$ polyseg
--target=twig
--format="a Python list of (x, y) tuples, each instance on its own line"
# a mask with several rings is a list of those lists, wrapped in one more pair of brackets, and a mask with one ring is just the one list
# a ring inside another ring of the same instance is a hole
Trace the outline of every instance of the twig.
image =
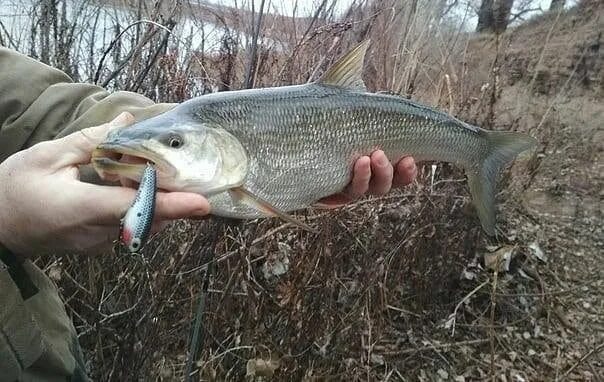
[[(130, 24), (115, 37), (111, 42), (108, 47), (104, 52), (98, 65), (94, 78), (94, 84), (98, 84), (100, 77), (102, 68), (106, 57), (111, 51), (115, 45), (121, 38), (125, 32), (137, 25), (144, 23), (148, 23), (167, 30), (171, 33), (171, 31), (162, 25), (149, 20), (140, 20)], [(119, 70), (115, 71), (119, 73)]]
[[(214, 259), (216, 248), (213, 248), (210, 252), (210, 258), (207, 270), (204, 279), (201, 292), (199, 296), (196, 313), (191, 335), (189, 354), (186, 364), (185, 381), (190, 382), (199, 379), (198, 375), (200, 368), (197, 362), (200, 356), (201, 346), (204, 342), (203, 333), (201, 330), (202, 320), (205, 312), (206, 298), (211, 277), (214, 270)], [(224, 232), (225, 223), (219, 221), (213, 230), (213, 238), (212, 242), (216, 242), (220, 232)]]
[(134, 82), (134, 85), (131, 90), (135, 92), (139, 90), (145, 78), (151, 69), (155, 64), (159, 56), (159, 54), (167, 48), (168, 40), (172, 32), (172, 30), (176, 24), (173, 20), (169, 20), (169, 32), (164, 35), (162, 39), (150, 60), (149, 59), (145, 67), (138, 75)]
[(495, 270), (494, 275), (492, 286), (491, 297), (490, 321), (489, 330), (490, 352), (490, 368), (491, 380), (494, 382), (496, 381), (495, 370), (495, 336), (494, 321), (495, 317), (496, 297), (495, 293), (497, 286), (498, 272), (499, 271)]
[[(253, 37), (250, 56), (246, 73), (245, 82), (245, 88), (249, 89), (253, 87), (255, 79), (256, 71), (257, 53), (259, 33), (262, 26), (262, 22), (264, 13), (264, 8), (265, 0), (261, 0), (259, 12), (257, 21), (252, 23), (252, 31)], [(254, 11), (254, 1), (252, 1), (252, 18)]]
[(273, 236), (276, 233), (282, 230), (291, 226), (292, 226), (292, 223), (285, 223), (277, 227), (266, 232), (266, 233), (259, 237), (253, 240), (250, 246), (253, 246), (263, 241), (269, 237)]
[[(189, 356), (186, 365), (186, 381), (191, 382), (200, 378), (194, 376), (199, 372), (199, 368), (197, 365), (193, 371), (193, 365), (197, 363), (201, 349), (200, 345), (203, 345), (203, 333), (201, 330), (202, 320), (205, 312), (206, 300), (210, 276), (213, 272), (214, 267), (214, 263), (211, 262), (205, 274), (201, 293), (199, 295), (193, 328), (191, 336), (191, 341), (189, 351)], [(212, 259), (215, 253), (212, 251)]]
[(137, 306), (140, 301), (139, 299), (135, 304), (130, 307), (118, 312), (110, 313), (112, 314), (107, 315), (99, 311), (97, 312), (103, 317), (99, 322), (99, 324), (102, 324), (111, 320), (114, 318), (122, 316), (134, 310)]
[(454, 110), (453, 93), (451, 85), (450, 77), (447, 73), (444, 77), (445, 78), (445, 82), (447, 90), (449, 105), (449, 113), (453, 115)]
[(579, 286), (567, 289), (557, 291), (536, 293), (495, 293), (495, 296), (500, 297), (536, 297), (553, 296), (557, 296), (571, 294), (584, 288), (587, 286), (593, 286), (593, 283), (586, 283)]
[(462, 346), (467, 345), (473, 345), (487, 343), (490, 339), (478, 339), (476, 340), (469, 340), (444, 344), (428, 345), (417, 348), (411, 349), (405, 349), (400, 351), (386, 352), (385, 351), (384, 355), (400, 355), (415, 354), (421, 352), (432, 350), (441, 349), (448, 349), (454, 347)]
[(422, 316), (418, 314), (408, 310), (401, 308), (388, 304), (387, 303), (386, 308), (397, 311), (402, 313), (411, 315), (416, 317), (421, 318)]
[(558, 382), (559, 380), (559, 368), (560, 362), (559, 364), (561, 352), (560, 351), (560, 347), (557, 347), (556, 358), (554, 365), (555, 367), (555, 382)]
[(518, 12), (514, 14), (512, 14), (512, 16), (508, 22), (508, 26), (517, 20), (524, 20), (523, 17), (526, 13), (535, 12), (535, 11), (539, 11), (543, 12), (543, 10), (540, 6), (535, 8), (529, 8), (521, 10)]
[(302, 36), (298, 42), (294, 47), (291, 54), (287, 59), (285, 63), (279, 72), (276, 78), (281, 79), (286, 70), (288, 70), (295, 57), (302, 45), (303, 45), (308, 41), (305, 41), (307, 36), (311, 30), (328, 0), (323, 0), (322, 2), (316, 10), (311, 20)]
[(5, 43), (2, 38), (2, 34), (0, 32), (0, 45), (5, 45), (9, 47), (13, 47), (11, 48), (15, 50), (19, 49), (13, 40), (11, 35), (8, 31), (4, 24), (3, 24), (1, 20), (0, 21), (0, 27), (4, 32), (7, 37), (8, 44)]
[(604, 341), (584, 355), (573, 365), (562, 375), (562, 378), (566, 378), (572, 371), (588, 358), (592, 355), (595, 354), (599, 353), (604, 347)]
[(488, 280), (479, 285), (475, 288), (469, 293), (465, 296), (462, 299), (456, 306), (452, 315), (453, 315), (453, 319), (452, 330), (451, 336), (454, 336), (455, 332), (455, 323), (457, 312), (460, 307), (464, 303), (471, 297), (486, 285), (488, 284)]

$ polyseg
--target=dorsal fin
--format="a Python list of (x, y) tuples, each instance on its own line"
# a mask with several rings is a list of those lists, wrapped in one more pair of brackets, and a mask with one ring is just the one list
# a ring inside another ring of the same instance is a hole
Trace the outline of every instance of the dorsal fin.
[(369, 45), (370, 40), (368, 39), (363, 41), (341, 58), (327, 70), (327, 72), (316, 82), (350, 89), (359, 90), (366, 90), (362, 77), (363, 66), (366, 52)]

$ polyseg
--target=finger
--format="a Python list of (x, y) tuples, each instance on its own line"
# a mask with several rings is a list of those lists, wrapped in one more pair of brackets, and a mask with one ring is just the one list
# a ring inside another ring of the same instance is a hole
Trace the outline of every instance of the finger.
[(369, 184), (369, 193), (371, 194), (380, 196), (386, 194), (390, 189), (392, 185), (393, 175), (393, 168), (391, 164), (383, 151), (377, 150), (371, 156), (371, 167), (372, 177)]
[(345, 189), (343, 192), (326, 197), (320, 200), (315, 205), (320, 208), (335, 208), (346, 204), (366, 193), (369, 187), (369, 183), (371, 178), (371, 159), (366, 156), (357, 159), (353, 169), (353, 179)]
[[(78, 187), (72, 187), (70, 191), (62, 194), (67, 199), (82, 221), (95, 223), (101, 225), (113, 225), (118, 224), (132, 204), (136, 194), (136, 190), (130, 188), (113, 186), (103, 186), (85, 183), (77, 183)], [(180, 192), (157, 192), (156, 197), (155, 220), (168, 220), (204, 216), (210, 212), (209, 201), (199, 194)]]
[(209, 214), (211, 209), (208, 200), (201, 195), (193, 193), (177, 192), (171, 192), (167, 193), (163, 192), (159, 192), (157, 195), (156, 208), (155, 215), (156, 219), (167, 220), (180, 219), (205, 216), (205, 215)]
[(351, 182), (347, 187), (344, 192), (352, 199), (356, 199), (365, 194), (368, 190), (371, 177), (371, 167), (370, 163), (371, 161), (368, 156), (363, 156), (356, 161), (354, 166), (353, 173), (353, 178)]
[(417, 168), (413, 158), (411, 157), (405, 157), (399, 161), (395, 167), (395, 172), (393, 180), (393, 187), (402, 187), (411, 184), (415, 179), (417, 175)]
[(60, 168), (71, 165), (82, 164), (86, 164), (90, 162), (92, 152), (107, 136), (110, 131), (114, 129), (126, 127), (134, 122), (134, 118), (129, 112), (123, 112), (110, 122), (97, 126), (86, 128), (50, 142), (51, 153), (54, 158), (55, 168)]
[(64, 198), (68, 199), (69, 203), (78, 214), (83, 222), (99, 225), (119, 225), (119, 221), (123, 217), (134, 201), (136, 194), (136, 190), (124, 187), (114, 186), (105, 186), (86, 183), (78, 182), (64, 193)]

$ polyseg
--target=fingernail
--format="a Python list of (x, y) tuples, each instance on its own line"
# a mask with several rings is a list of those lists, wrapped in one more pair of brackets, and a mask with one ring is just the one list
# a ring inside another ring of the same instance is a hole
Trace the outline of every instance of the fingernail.
[(198, 209), (200, 210), (195, 210), (192, 214), (193, 216), (197, 216), (200, 217), (205, 216), (209, 214), (209, 211), (206, 209)]
[(384, 155), (383, 155), (379, 157), (377, 163), (379, 167), (384, 167), (388, 165), (389, 163), (388, 158)]
[(129, 124), (131, 120), (131, 114), (127, 112), (122, 112), (110, 122), (112, 126), (119, 127)]

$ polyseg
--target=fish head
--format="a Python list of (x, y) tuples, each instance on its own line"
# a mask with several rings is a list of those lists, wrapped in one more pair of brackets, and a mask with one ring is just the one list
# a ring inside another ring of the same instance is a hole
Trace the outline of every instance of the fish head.
[[(151, 162), (157, 171), (158, 188), (170, 191), (194, 192), (207, 196), (239, 186), (244, 182), (248, 166), (248, 158), (245, 150), (238, 139), (215, 123), (183, 118), (166, 113), (159, 116), (133, 124), (129, 127), (113, 130), (92, 154), (92, 164), (101, 177), (105, 179), (127, 178), (138, 182), (142, 176), (146, 163)], [(128, 156), (128, 164), (120, 159)]]

